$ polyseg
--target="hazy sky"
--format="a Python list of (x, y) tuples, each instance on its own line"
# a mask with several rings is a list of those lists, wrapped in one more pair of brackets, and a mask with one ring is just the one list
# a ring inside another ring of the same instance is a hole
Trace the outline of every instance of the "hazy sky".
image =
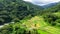
[(23, 1), (31, 2), (35, 4), (43, 6), (42, 5), (50, 4), (49, 3), (59, 2), (60, 0), (25, 0)]

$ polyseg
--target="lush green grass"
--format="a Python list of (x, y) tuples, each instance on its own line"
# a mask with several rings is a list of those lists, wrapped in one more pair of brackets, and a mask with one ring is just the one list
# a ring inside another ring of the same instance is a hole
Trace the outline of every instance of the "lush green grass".
[(42, 30), (38, 30), (39, 34), (47, 34), (49, 33)]
[[(20, 21), (20, 23), (18, 22), (19, 23), (15, 23), (5, 26), (5, 28), (3, 26), (3, 29), (6, 29), (10, 28), (11, 25), (12, 31), (14, 34), (15, 34), (14, 31), (15, 33), (15, 28), (16, 28), (20, 29), (16, 31), (16, 32), (22, 29), (22, 30), (26, 29), (28, 33), (28, 31), (30, 31), (34, 34), (37, 34), (35, 32), (36, 31), (37, 33), (38, 31), (38, 34), (60, 34), (60, 29), (50, 25), (46, 22), (45, 22), (43, 17), (41, 16), (37, 16), (33, 17), (31, 19), (27, 19), (27, 18)], [(9, 29), (8, 31), (10, 31)], [(33, 30), (34, 30), (35, 30), (34, 32)], [(7, 26), (8, 26), (8, 27), (7, 28)], [(4, 31), (5, 30), (3, 30), (3, 31)]]
[[(33, 28), (31, 29), (35, 28), (40, 30), (37, 31), (42, 34), (60, 34), (60, 29), (58, 28), (56, 28), (47, 24), (41, 16), (36, 16), (34, 17), (29, 20), (22, 20), (21, 22), (27, 26), (29, 28)], [(36, 27), (35, 25), (36, 23)]]

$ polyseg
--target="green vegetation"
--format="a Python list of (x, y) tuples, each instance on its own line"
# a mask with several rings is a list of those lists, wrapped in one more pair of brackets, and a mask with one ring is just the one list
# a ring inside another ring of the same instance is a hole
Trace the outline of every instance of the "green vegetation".
[[(26, 2), (22, 0), (0, 0), (0, 25), (2, 25), (6, 23), (10, 23), (7, 25), (2, 26), (4, 27), (0, 27), (0, 34), (60, 34), (60, 3), (59, 3), (55, 6), (51, 7), (53, 8), (50, 8), (46, 9), (48, 8), (45, 9), (40, 6), (34, 5), (28, 2)], [(13, 24), (13, 22), (14, 22), (14, 23)]]
[[(8, 25), (6, 25), (0, 29), (0, 34), (56, 34), (60, 34), (60, 29), (52, 26), (48, 25), (41, 16), (36, 16), (30, 19), (25, 19), (27, 20), (24, 19), (19, 22), (15, 23), (12, 23)], [(8, 32), (9, 33), (7, 33), (7, 32)]]
[(43, 9), (43, 8), (32, 4), (27, 2), (25, 2), (21, 0), (3, 0), (1, 1), (0, 2), (0, 25), (4, 24), (5, 23), (14, 22), (18, 22), (18, 21), (23, 19), (25, 17), (29, 15), (34, 16), (39, 13), (36, 13), (36, 11), (39, 11)]
[[(0, 30), (0, 34), (41, 34), (45, 33), (43, 34), (48, 34), (48, 33), (44, 31), (42, 30), (44, 29), (40, 30), (40, 26), (42, 29), (45, 25), (46, 26), (48, 25), (43, 22), (43, 18), (41, 17), (36, 17), (38, 16), (34, 17), (28, 20), (29, 19), (23, 20), (19, 21), (21, 22), (14, 23), (7, 25), (1, 29)], [(41, 19), (40, 20), (40, 18), (41, 18)], [(36, 21), (36, 19), (37, 19), (37, 20)], [(40, 22), (40, 23), (39, 24), (39, 22)], [(6, 32), (3, 32), (4, 31)], [(8, 32), (9, 33), (7, 33), (7, 32)], [(42, 33), (40, 33), (40, 32), (41, 32)]]

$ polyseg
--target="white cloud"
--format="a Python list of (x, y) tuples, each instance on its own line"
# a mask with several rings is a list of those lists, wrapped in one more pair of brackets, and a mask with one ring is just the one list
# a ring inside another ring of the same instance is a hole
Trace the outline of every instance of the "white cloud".
[(60, 0), (25, 0), (23, 1), (32, 2), (34, 4), (41, 5), (45, 5), (50, 3), (59, 2)]
[(32, 2), (32, 0), (23, 0), (25, 1)]

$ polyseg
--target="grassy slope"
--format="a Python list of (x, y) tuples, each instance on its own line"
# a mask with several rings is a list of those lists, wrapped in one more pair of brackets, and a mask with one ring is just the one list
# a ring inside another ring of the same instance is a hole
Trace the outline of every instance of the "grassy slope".
[(37, 31), (41, 34), (60, 34), (60, 29), (53, 27), (44, 22), (44, 19), (40, 16), (36, 16), (34, 17), (29, 20), (22, 20), (21, 22), (27, 26), (29, 30), (30, 29), (35, 29), (33, 28), (38, 29), (40, 29)]

